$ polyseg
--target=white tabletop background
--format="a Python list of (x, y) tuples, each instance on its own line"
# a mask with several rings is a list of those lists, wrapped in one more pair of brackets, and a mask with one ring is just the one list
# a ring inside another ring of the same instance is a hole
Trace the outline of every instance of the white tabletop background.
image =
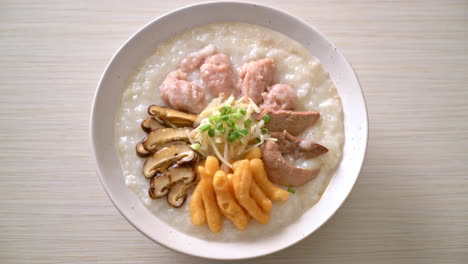
[[(373, 1), (277, 0), (273, 1), (259, 1), (298, 16), (325, 34), (348, 58), (358, 75), (367, 101), (370, 123), (370, 136), (366, 160), (356, 186), (342, 208), (317, 232), (292, 247), (248, 263), (468, 263), (468, 1)], [(88, 130), (91, 102), (100, 76), (113, 54), (131, 34), (154, 18), (194, 1), (10, 1), (0, 0), (0, 263), (204, 263), (210, 261), (176, 253), (153, 242), (134, 229), (116, 210), (106, 195), (97, 177), (89, 143)]]

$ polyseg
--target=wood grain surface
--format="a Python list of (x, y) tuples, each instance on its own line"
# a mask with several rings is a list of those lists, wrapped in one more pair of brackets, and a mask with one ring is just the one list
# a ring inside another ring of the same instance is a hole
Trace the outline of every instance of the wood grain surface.
[[(333, 218), (318, 231), (301, 242), (285, 250), (248, 263), (468, 263), (468, 1), (335, 1), (277, 0), (273, 1), (258, 1), (299, 16), (325, 34), (348, 58), (358, 75), (367, 100), (370, 122), (370, 138), (366, 161), (359, 179), (349, 198)], [(154, 243), (134, 229), (118, 212), (107, 197), (98, 180), (88, 138), (88, 126), (92, 99), (100, 76), (113, 54), (131, 34), (156, 17), (194, 1), (10, 1), (0, 0), (0, 263), (201, 263), (212, 262), (174, 252)]]

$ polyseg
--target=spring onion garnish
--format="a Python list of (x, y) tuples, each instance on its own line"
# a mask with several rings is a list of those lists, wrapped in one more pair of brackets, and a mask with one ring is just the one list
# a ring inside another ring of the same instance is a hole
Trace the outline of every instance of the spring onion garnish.
[(288, 188), (287, 191), (294, 194), (296, 191), (296, 190), (292, 188)]
[[(202, 125), (199, 129), (202, 133), (208, 131), (208, 135), (211, 137), (214, 137), (217, 131), (223, 135), (226, 131), (226, 127), (230, 128), (228, 138), (227, 138), (229, 142), (239, 139), (245, 136), (249, 133), (248, 129), (244, 128), (241, 129), (237, 123), (236, 124), (236, 119), (240, 119), (244, 117), (246, 110), (242, 108), (236, 108), (232, 109), (225, 105), (219, 111), (225, 113), (224, 115), (213, 115), (208, 118), (209, 124)], [(249, 127), (254, 122), (249, 118), (243, 122), (244, 127)], [(228, 113), (233, 110), (236, 113)]]
[(233, 96), (227, 98), (222, 95), (213, 99), (203, 111), (199, 114), (196, 122), (198, 126), (188, 134), (191, 148), (192, 148), (204, 156), (215, 155), (223, 163), (232, 168), (230, 161), (235, 160), (240, 158), (253, 148), (261, 145), (267, 140), (275, 140), (269, 135), (269, 131), (264, 127), (266, 122), (270, 121), (270, 117), (266, 115), (263, 116), (263, 120), (257, 120), (253, 118), (256, 115), (260, 114), (261, 110), (253, 101), (245, 97), (236, 100)]
[(233, 127), (235, 123), (234, 122), (232, 119), (228, 119), (227, 121), (226, 119), (226, 123), (229, 127)]
[(232, 112), (232, 106), (228, 104), (226, 104), (222, 107), (221, 107), (219, 111), (221, 115), (225, 115), (233, 113)]
[(200, 150), (201, 145), (198, 143), (194, 143), (196, 144), (191, 144), (190, 147), (196, 151)]
[(209, 136), (212, 137), (215, 135), (215, 130), (213, 128), (209, 128), (208, 133)]
[(214, 124), (218, 122), (220, 118), (218, 115), (214, 115), (209, 118), (209, 122), (212, 124)]
[(237, 119), (239, 119), (243, 117), (244, 116), (240, 113), (236, 113), (232, 114), (233, 117)]
[(211, 127), (211, 125), (207, 124), (202, 126), (198, 129), (202, 132), (204, 132), (210, 129)]

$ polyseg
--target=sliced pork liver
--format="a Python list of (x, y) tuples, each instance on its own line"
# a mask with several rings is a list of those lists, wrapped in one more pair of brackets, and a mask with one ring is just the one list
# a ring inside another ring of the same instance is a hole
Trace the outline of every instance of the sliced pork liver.
[(327, 148), (319, 144), (312, 142), (307, 142), (290, 134), (285, 130), (282, 132), (272, 132), (271, 136), (278, 139), (277, 144), (278, 144), (278, 148), (281, 154), (291, 154), (295, 156), (295, 157), (299, 157), (307, 159), (313, 158), (329, 151)]
[(321, 169), (310, 170), (298, 168), (293, 166), (285, 161), (279, 149), (277, 142), (271, 141), (266, 141), (262, 146), (262, 152), (264, 165), (269, 179), (273, 182), (281, 185), (294, 187), (303, 185), (317, 176)]
[(261, 120), (265, 114), (270, 115), (270, 122), (266, 123), (265, 126), (270, 132), (281, 132), (286, 130), (293, 135), (297, 135), (302, 132), (309, 127), (313, 125), (320, 116), (319, 112), (305, 111), (301, 112), (297, 111), (281, 110), (274, 110), (269, 108), (265, 108), (257, 117), (257, 120)]

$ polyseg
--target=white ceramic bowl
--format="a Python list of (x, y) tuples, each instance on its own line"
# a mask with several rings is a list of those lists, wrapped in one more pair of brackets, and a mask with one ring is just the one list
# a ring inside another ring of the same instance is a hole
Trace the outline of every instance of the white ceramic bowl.
[[(137, 229), (148, 237), (162, 245), (177, 251), (196, 256), (217, 259), (242, 259), (265, 255), (285, 248), (301, 240), (316, 230), (330, 218), (344, 201), (350, 192), (359, 174), (364, 158), (367, 146), (368, 126), (366, 106), (358, 80), (350, 65), (341, 53), (319, 32), (299, 19), (276, 9), (256, 4), (233, 2), (219, 2), (217, 3), (203, 3), (182, 8), (156, 19), (134, 34), (117, 52), (107, 67), (97, 88), (93, 105), (90, 125), (91, 141), (101, 182), (111, 200), (124, 217)], [(301, 43), (315, 56), (319, 58), (335, 84), (342, 99), (345, 121), (345, 142), (342, 160), (321, 200), (299, 219), (274, 235), (267, 238), (258, 238), (254, 244), (243, 242), (231, 242), (227, 243), (203, 240), (190, 236), (173, 228), (153, 215), (126, 185), (121, 171), (114, 139), (114, 121), (120, 102), (120, 96), (129, 78), (146, 57), (150, 55), (157, 45), (190, 28), (221, 21), (240, 21), (258, 25), (278, 31)]]

